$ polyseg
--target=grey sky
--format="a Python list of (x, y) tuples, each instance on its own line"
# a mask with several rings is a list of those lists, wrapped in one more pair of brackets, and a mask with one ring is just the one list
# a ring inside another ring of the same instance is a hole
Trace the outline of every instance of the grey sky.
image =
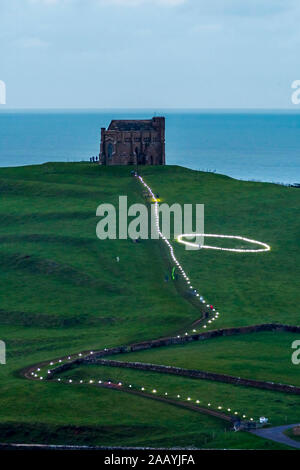
[(50, 0), (0, 0), (0, 80), (5, 81), (7, 89), (7, 107), (100, 108), (124, 107), (173, 108), (291, 108), (291, 82), (300, 78), (299, 58), (300, 42), (300, 0)]

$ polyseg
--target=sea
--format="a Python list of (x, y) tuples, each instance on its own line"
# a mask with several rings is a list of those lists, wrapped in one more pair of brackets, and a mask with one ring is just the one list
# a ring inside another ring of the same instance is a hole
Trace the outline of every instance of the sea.
[(66, 162), (87, 161), (99, 154), (101, 127), (107, 127), (112, 119), (144, 119), (162, 115), (166, 117), (166, 163), (170, 165), (181, 165), (192, 169), (220, 173), (238, 179), (254, 181), (262, 181), (286, 184), (300, 183), (300, 111), (286, 111), (186, 110), (30, 110), (7, 110), (3, 108), (0, 112), (0, 167), (39, 164), (52, 161)]

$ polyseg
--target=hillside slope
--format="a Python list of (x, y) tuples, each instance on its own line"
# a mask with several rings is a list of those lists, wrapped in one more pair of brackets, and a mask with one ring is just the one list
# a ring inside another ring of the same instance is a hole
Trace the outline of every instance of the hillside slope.
[[(175, 283), (163, 281), (171, 267), (159, 241), (146, 241), (136, 244), (129, 240), (99, 241), (96, 237), (96, 208), (101, 203), (118, 204), (118, 195), (128, 195), (128, 203), (143, 202), (141, 186), (130, 175), (129, 168), (105, 168), (84, 163), (50, 163), (38, 166), (0, 169), (1, 206), (0, 211), (0, 290), (1, 300), (0, 315), (1, 337), (7, 344), (7, 366), (0, 366), (1, 384), (0, 399), (1, 403), (0, 438), (4, 441), (82, 442), (117, 445), (171, 445), (224, 446), (224, 425), (213, 418), (195, 416), (190, 412), (157, 403), (149, 403), (145, 399), (123, 395), (113, 391), (59, 387), (56, 383), (31, 383), (20, 376), (19, 371), (30, 364), (87, 349), (96, 349), (150, 339), (175, 333), (199, 318), (199, 311), (177, 287)], [(297, 190), (266, 184), (240, 182), (223, 176), (201, 173), (177, 167), (143, 168), (144, 177), (166, 202), (206, 203), (206, 232), (247, 235), (271, 244), (272, 252), (256, 256), (218, 255), (209, 251), (187, 252), (177, 244), (178, 255), (196, 284), (202, 287), (209, 300), (216, 303), (222, 314), (215, 327), (270, 321), (297, 323), (299, 296), (295, 280), (299, 272), (296, 229), (298, 203)], [(265, 446), (258, 438), (242, 435), (226, 437), (228, 447)], [(229, 386), (229, 396), (234, 397), (235, 387)]]

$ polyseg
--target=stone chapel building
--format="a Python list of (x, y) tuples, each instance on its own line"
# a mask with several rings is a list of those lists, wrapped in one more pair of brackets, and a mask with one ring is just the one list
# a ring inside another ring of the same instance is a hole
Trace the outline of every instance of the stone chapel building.
[(146, 120), (112, 120), (108, 128), (109, 129), (101, 128), (101, 144), (99, 158), (99, 163), (105, 165), (165, 165), (165, 117), (153, 117), (152, 119)]

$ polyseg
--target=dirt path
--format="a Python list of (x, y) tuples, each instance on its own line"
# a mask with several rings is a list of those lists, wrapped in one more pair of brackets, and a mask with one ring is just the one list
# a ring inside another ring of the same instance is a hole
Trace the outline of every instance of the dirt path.
[(166, 398), (143, 392), (140, 392), (136, 390), (123, 389), (116, 384), (113, 383), (109, 384), (106, 383), (102, 384), (95, 384), (96, 386), (106, 388), (122, 391), (132, 394), (140, 396), (146, 398), (170, 404), (179, 407), (192, 410), (202, 414), (208, 415), (230, 422), (232, 421), (233, 417), (228, 414), (223, 413), (213, 409), (210, 409), (198, 406), (181, 401), (177, 401), (169, 398)]

